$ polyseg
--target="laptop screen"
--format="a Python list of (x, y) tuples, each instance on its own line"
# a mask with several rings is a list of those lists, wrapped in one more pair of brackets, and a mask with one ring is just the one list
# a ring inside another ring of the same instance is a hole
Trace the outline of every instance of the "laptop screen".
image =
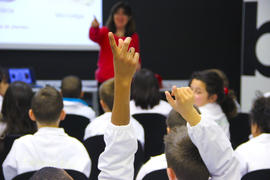
[(10, 83), (11, 83), (15, 81), (22, 81), (29, 84), (33, 84), (34, 82), (32, 75), (31, 70), (30, 68), (10, 68), (9, 71)]

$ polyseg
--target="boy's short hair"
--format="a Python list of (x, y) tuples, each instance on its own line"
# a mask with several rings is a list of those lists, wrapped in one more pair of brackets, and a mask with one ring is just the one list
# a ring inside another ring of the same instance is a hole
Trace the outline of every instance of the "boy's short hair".
[(253, 104), (250, 115), (251, 124), (256, 124), (260, 129), (262, 133), (270, 133), (270, 97), (265, 97), (261, 96), (256, 99)]
[(183, 180), (199, 180), (197, 179), (204, 180), (208, 180), (209, 178), (209, 172), (200, 155), (198, 150), (194, 144), (192, 142), (189, 137), (187, 132), (187, 128), (184, 126), (179, 126), (181, 127), (176, 127), (167, 135), (166, 135), (164, 139), (165, 143), (165, 151), (168, 167), (173, 169), (174, 173), (175, 173), (177, 178)]
[(111, 111), (113, 109), (114, 93), (114, 79), (112, 78), (108, 80), (104, 82), (103, 82), (99, 89), (99, 93), (100, 99), (104, 101), (104, 102), (108, 107)]
[(64, 77), (61, 83), (61, 92), (63, 96), (63, 97), (72, 98), (80, 98), (82, 89), (82, 83), (80, 78), (76, 76), (71, 75), (69, 76)]
[(57, 168), (51, 167), (45, 167), (36, 172), (34, 174), (29, 180), (53, 180), (51, 179), (58, 180), (71, 180), (73, 179), (65, 170)]
[(59, 118), (60, 115), (63, 108), (63, 100), (61, 95), (55, 88), (51, 87), (47, 87), (40, 89), (34, 96), (32, 100), (31, 108), (38, 122), (45, 123), (52, 123), (56, 122)]
[[(181, 115), (181, 114), (176, 111), (173, 109), (172, 109), (169, 114), (166, 120), (166, 124), (168, 128), (169, 127), (170, 129), (174, 129), (172, 128), (180, 126), (184, 126), (186, 125), (186, 121), (185, 120)], [(199, 110), (195, 105), (194, 107), (197, 111), (200, 115), (201, 114)]]

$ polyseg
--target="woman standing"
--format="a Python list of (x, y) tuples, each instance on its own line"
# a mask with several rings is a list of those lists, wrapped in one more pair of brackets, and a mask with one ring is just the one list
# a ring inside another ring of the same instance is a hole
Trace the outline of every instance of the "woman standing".
[[(119, 2), (114, 5), (111, 10), (110, 15), (107, 21), (106, 26), (99, 28), (99, 22), (95, 19), (93, 20), (92, 25), (90, 29), (89, 34), (90, 39), (99, 44), (100, 48), (98, 63), (97, 62), (98, 68), (95, 73), (96, 80), (98, 81), (98, 85), (107, 80), (114, 77), (113, 58), (112, 52), (110, 46), (108, 36), (108, 32), (113, 32), (117, 44), (119, 39), (123, 39), (124, 40), (127, 36), (132, 38), (131, 44), (130, 42), (130, 47), (134, 47), (136, 52), (139, 52), (139, 39), (138, 35), (135, 31), (135, 23), (132, 14), (131, 8), (128, 4), (123, 2)], [(138, 68), (140, 68), (140, 64), (139, 66)]]

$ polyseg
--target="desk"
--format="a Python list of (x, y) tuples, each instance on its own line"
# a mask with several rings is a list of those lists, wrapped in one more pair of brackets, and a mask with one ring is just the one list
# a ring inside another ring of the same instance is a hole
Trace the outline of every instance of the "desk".
[[(97, 81), (95, 80), (82, 80), (82, 91), (86, 93), (91, 93), (92, 95), (92, 103), (93, 107), (92, 107), (97, 113), (98, 114), (99, 105), (98, 98), (98, 94)], [(159, 90), (162, 92), (164, 92), (167, 90), (171, 90), (171, 87), (174, 85), (178, 86), (176, 87), (181, 87), (188, 86), (188, 80), (163, 80), (163, 88)], [(45, 85), (49, 85), (56, 88), (58, 90), (60, 90), (61, 82), (61, 80), (37, 80), (36, 83), (37, 87), (32, 88), (34, 89), (32, 90), (37, 91), (41, 88), (47, 86)]]

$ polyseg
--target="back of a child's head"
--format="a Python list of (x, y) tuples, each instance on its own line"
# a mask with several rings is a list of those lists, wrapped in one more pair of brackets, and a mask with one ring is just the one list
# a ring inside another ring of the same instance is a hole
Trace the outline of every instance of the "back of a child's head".
[(57, 168), (51, 167), (45, 167), (36, 172), (34, 174), (29, 180), (71, 180), (73, 179), (65, 170)]
[(29, 118), (28, 113), (31, 106), (31, 101), (33, 96), (33, 92), (30, 86), (26, 83), (17, 81), (10, 84), (4, 96), (2, 107), (2, 121), (7, 123), (7, 127), (5, 131), (6, 134), (19, 134), (34, 133), (36, 130), (36, 126), (34, 122)]
[(224, 87), (224, 82), (223, 80), (217, 72), (210, 70), (203, 70), (205, 71), (200, 71), (192, 73), (191, 79), (189, 84), (191, 85), (193, 79), (194, 80), (198, 80), (204, 83), (209, 97), (213, 95), (217, 95), (216, 103), (218, 103), (221, 107), (223, 111), (228, 118), (234, 117), (237, 113), (237, 108), (234, 99), (234, 94)]
[(99, 95), (101, 100), (107, 105), (110, 110), (114, 109), (113, 108), (114, 94), (114, 79), (112, 78), (108, 80), (107, 80), (101, 84), (100, 88), (99, 89)]
[(61, 92), (63, 96), (63, 97), (72, 98), (80, 98), (82, 89), (82, 83), (80, 78), (76, 76), (71, 75), (69, 76), (64, 77), (61, 83)]
[(263, 133), (270, 133), (270, 97), (265, 97), (261, 96), (263, 97), (259, 97), (254, 101), (252, 109), (251, 108), (250, 119), (252, 124), (256, 124), (259, 128), (262, 134)]
[(185, 126), (181, 126), (173, 129), (169, 134), (165, 136), (164, 140), (165, 142), (165, 153), (167, 161), (168, 167), (169, 168), (173, 169), (174, 172), (177, 178), (183, 180), (208, 180), (209, 178), (209, 174), (208, 170), (203, 161), (196, 146), (193, 144), (188, 135), (187, 129)]
[(63, 100), (61, 95), (55, 88), (51, 87), (46, 87), (41, 89), (33, 96), (31, 108), (37, 121), (44, 124), (48, 124), (57, 122), (63, 109)]
[(135, 102), (135, 106), (139, 106), (143, 109), (153, 108), (154, 106), (158, 105), (160, 101), (160, 97), (159, 86), (158, 81), (153, 72), (147, 69), (141, 69), (135, 73), (132, 84), (131, 93), (131, 97)]
[[(166, 120), (166, 124), (168, 128), (172, 129), (176, 127), (183, 126), (187, 125), (186, 124), (186, 120), (182, 117), (180, 113), (179, 113), (173, 109), (172, 109), (169, 114)], [(197, 111), (200, 115), (201, 114), (199, 110), (195, 105), (194, 107)]]

